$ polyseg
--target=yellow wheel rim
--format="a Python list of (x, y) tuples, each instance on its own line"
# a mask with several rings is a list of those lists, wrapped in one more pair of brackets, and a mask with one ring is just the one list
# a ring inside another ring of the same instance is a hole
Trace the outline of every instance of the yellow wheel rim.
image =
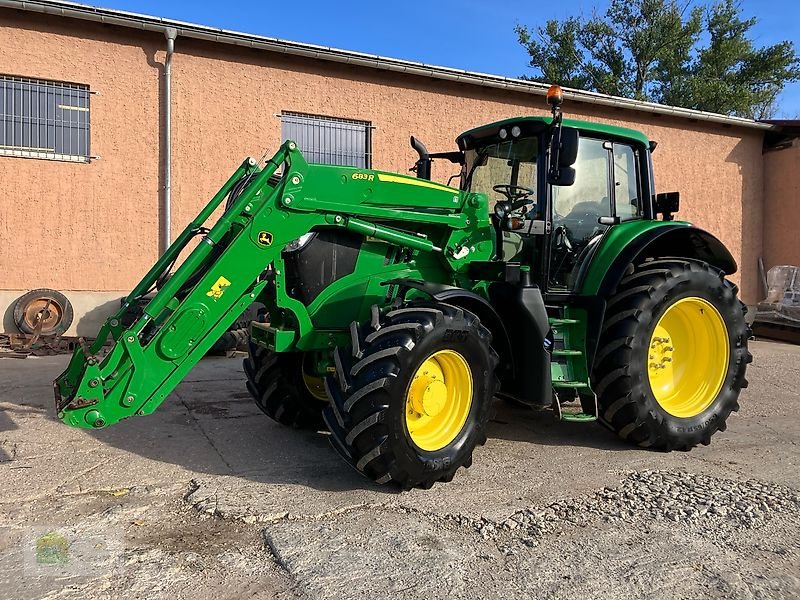
[(728, 370), (729, 360), (729, 341), (726, 326), (718, 310), (707, 300), (697, 297), (686, 297), (668, 307), (655, 326), (648, 350), (648, 376), (651, 389), (660, 406), (669, 414), (682, 418), (689, 418), (700, 414), (712, 404), (721, 390)]
[(473, 385), (471, 369), (463, 356), (453, 350), (442, 350), (434, 353), (426, 359), (413, 375), (406, 396), (405, 416), (407, 429), (414, 444), (421, 449), (427, 451), (434, 451), (442, 449), (455, 440), (466, 422), (472, 405)]
[(303, 368), (302, 375), (303, 382), (308, 392), (315, 398), (320, 401), (327, 402), (327, 396), (324, 384), (324, 379), (321, 377), (310, 375)]

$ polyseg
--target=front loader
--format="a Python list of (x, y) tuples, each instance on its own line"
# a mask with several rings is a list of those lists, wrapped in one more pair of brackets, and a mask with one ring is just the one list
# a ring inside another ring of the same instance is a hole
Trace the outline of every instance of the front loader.
[[(269, 322), (253, 321), (244, 365), (248, 388), (258, 406), (271, 418), (289, 427), (328, 428), (333, 446), (349, 463), (375, 482), (427, 488), (471, 464), (474, 449), (483, 442), (494, 396), (541, 409), (552, 408), (558, 419), (581, 422), (598, 421), (629, 442), (659, 450), (689, 449), (723, 429), (745, 383), (748, 331), (735, 286), (724, 277), (736, 271), (736, 261), (713, 235), (672, 217), (678, 206), (677, 193), (655, 194), (650, 156), (656, 145), (637, 131), (562, 118), (560, 89), (548, 91), (553, 117), (522, 117), (481, 126), (457, 137), (458, 151), (431, 154), (414, 138), (417, 177), (364, 169), (307, 163), (293, 141), (287, 141), (264, 163), (247, 158), (105, 323), (92, 344), (82, 343), (54, 384), (58, 417), (74, 427), (102, 428), (129, 417), (152, 413), (246, 307), (257, 301), (265, 305)], [(461, 169), (458, 189), (430, 181), (431, 163), (445, 160)], [(197, 235), (202, 239), (168, 278), (183, 251)], [(209, 230), (204, 224), (224, 204), (224, 213)]]

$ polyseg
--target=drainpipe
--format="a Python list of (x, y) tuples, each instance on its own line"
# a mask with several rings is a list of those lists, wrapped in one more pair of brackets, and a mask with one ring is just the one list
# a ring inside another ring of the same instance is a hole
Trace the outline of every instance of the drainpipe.
[(167, 41), (164, 74), (165, 81), (164, 90), (164, 107), (165, 111), (164, 122), (165, 131), (164, 142), (164, 180), (163, 233), (163, 253), (170, 246), (171, 242), (171, 107), (172, 103), (171, 96), (171, 66), (175, 40), (178, 32), (175, 28), (167, 27), (164, 31)]

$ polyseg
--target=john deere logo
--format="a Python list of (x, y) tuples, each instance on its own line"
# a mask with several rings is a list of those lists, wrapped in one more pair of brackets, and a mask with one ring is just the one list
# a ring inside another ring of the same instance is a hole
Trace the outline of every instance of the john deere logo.
[(213, 284), (211, 288), (206, 294), (207, 296), (212, 298), (216, 302), (223, 294), (226, 288), (230, 286), (232, 283), (223, 276), (220, 276), (217, 281)]
[(267, 231), (260, 231), (258, 234), (258, 243), (264, 246), (271, 246), (273, 239), (273, 234)]

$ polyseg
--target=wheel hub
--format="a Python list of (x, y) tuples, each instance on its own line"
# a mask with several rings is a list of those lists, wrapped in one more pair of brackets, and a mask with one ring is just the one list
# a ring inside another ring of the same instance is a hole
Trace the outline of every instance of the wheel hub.
[(442, 379), (437, 377), (436, 373), (430, 374), (427, 370), (421, 374), (416, 374), (412, 382), (412, 392), (410, 396), (412, 407), (415, 413), (434, 417), (440, 413), (447, 403), (447, 387)]
[(687, 297), (678, 300), (668, 307), (659, 319), (653, 331), (648, 349), (647, 374), (653, 395), (663, 410), (676, 417), (691, 418), (703, 412), (713, 403), (721, 391), (728, 369), (730, 349), (727, 328), (721, 314), (709, 301), (699, 297)]
[(32, 301), (25, 307), (24, 318), (29, 327), (34, 328), (39, 324), (42, 332), (48, 332), (56, 328), (63, 318), (63, 308), (54, 299), (41, 297)]
[[(652, 376), (658, 376), (661, 369), (668, 369), (668, 363), (673, 362), (673, 357), (674, 349), (671, 338), (667, 335), (663, 337), (654, 335), (651, 341), (649, 359), (648, 369)], [(660, 334), (660, 331), (655, 332)], [(663, 330), (664, 328), (657, 328)]]
[(467, 419), (472, 402), (473, 387), (471, 370), (463, 356), (453, 350), (441, 350), (433, 354), (425, 360), (413, 375), (407, 391), (405, 414), (406, 426), (412, 440), (421, 450), (434, 451), (443, 448), (457, 438)]

